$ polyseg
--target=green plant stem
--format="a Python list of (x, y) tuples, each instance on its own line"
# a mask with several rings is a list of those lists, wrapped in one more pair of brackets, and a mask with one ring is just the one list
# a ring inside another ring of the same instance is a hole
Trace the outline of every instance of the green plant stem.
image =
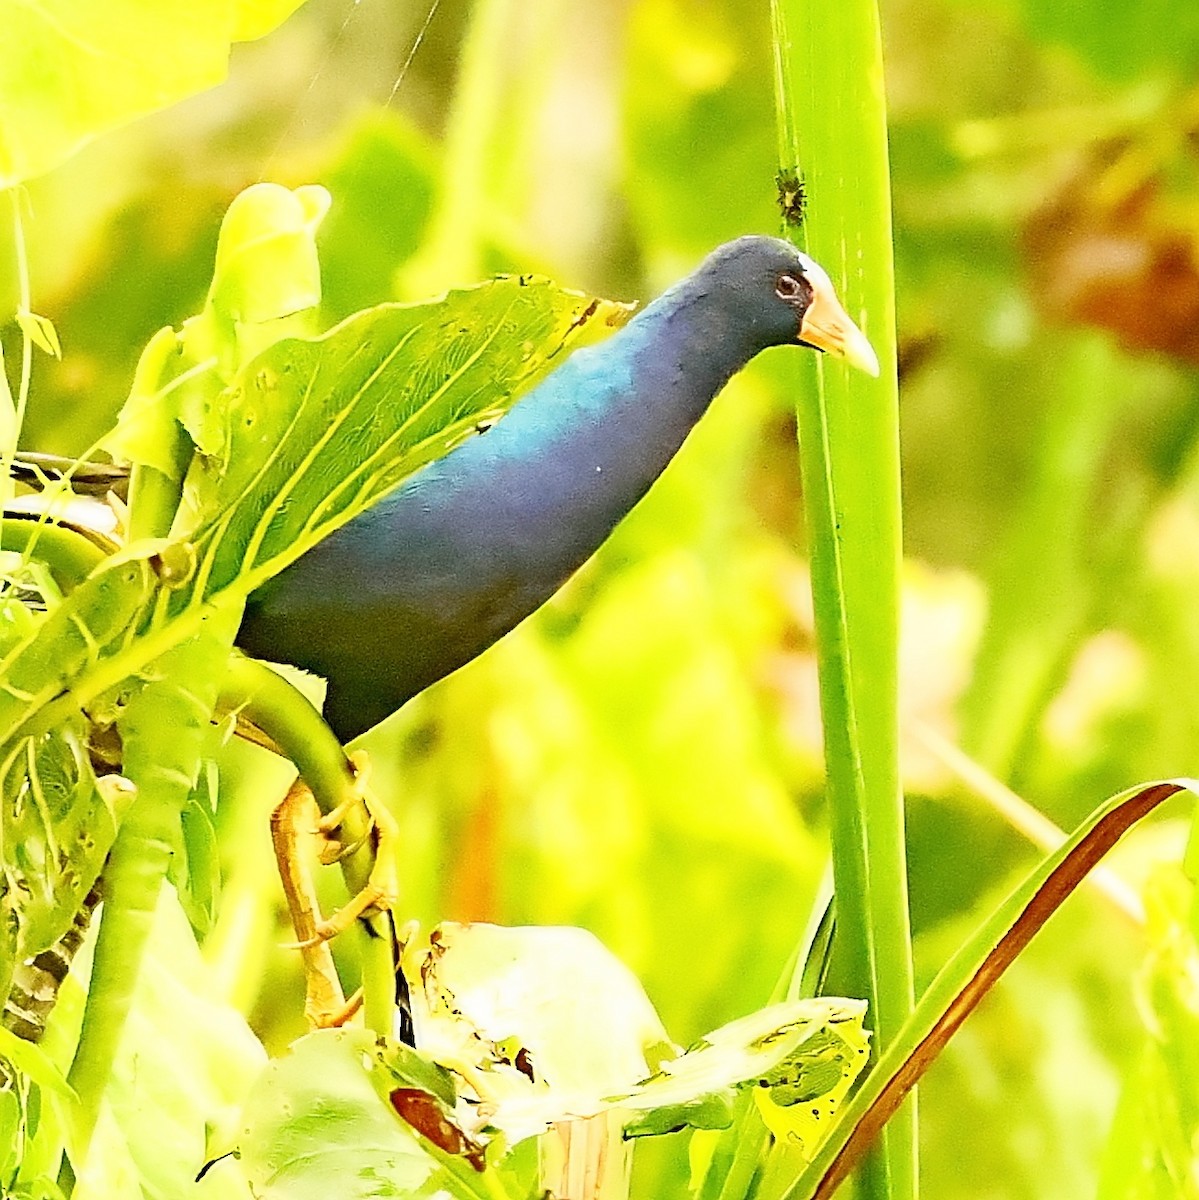
[(241, 607), (214, 609), (198, 634), (159, 657), (124, 702), (118, 721), (123, 750), (122, 772), (138, 791), (121, 824), (102, 877), (101, 920), (81, 1031), (68, 1077), (80, 1100), (71, 1153), (76, 1169), (86, 1161), (99, 1110), (136, 991), (145, 948), (154, 922), (160, 892), (176, 849), (181, 845), (180, 816), (195, 785), (205, 749), (213, 731), (210, 722), (222, 675), (241, 616)]
[[(357, 847), (341, 859), (342, 874), (352, 895), (367, 887), (376, 859), (369, 821), (361, 803), (354, 772), (342, 746), (311, 703), (281, 675), (255, 660), (233, 654), (217, 709), (226, 712), (239, 712), (274, 742), (278, 750), (295, 764), (324, 816), (346, 804), (340, 832), (345, 844)], [(365, 1025), (379, 1034), (391, 1036), (395, 1014), (395, 968), (391, 928), (386, 914), (366, 919), (370, 929), (360, 939)]]
[(57, 583), (68, 591), (78, 584), (106, 558), (105, 551), (90, 538), (70, 527), (52, 522), (43, 522), (36, 518), (7, 517), (3, 521), (3, 548), (30, 555), (33, 547), (37, 546), (39, 559), (48, 565)]
[[(779, 99), (781, 166), (801, 165), (809, 191), (806, 242), (875, 346), (882, 370), (876, 381), (830, 360), (801, 368), (808, 378), (796, 384), (800, 453), (810, 550), (838, 928), (844, 991), (869, 1000), (875, 1057), (885, 1052), (912, 1011), (914, 990), (907, 902), (903, 810), (898, 767), (898, 648), (901, 536), (893, 268), (888, 164), (878, 11), (874, 0), (849, 0), (839, 5), (812, 5), (796, 0), (772, 0)], [(882, 1153), (868, 1161), (860, 1177), (865, 1196), (911, 1200), (917, 1193), (915, 1111), (910, 1103), (888, 1128)], [(804, 154), (800, 153), (796, 130), (803, 130)]]
[(129, 542), (144, 537), (164, 537), (168, 535), (182, 495), (182, 465), (177, 475), (168, 475), (144, 464), (136, 464), (131, 472), (129, 498)]
[(178, 815), (159, 803), (153, 793), (137, 797), (126, 816), (104, 872), (104, 914), (97, 940), (82, 1030), (68, 1078), (79, 1099), (78, 1120), (74, 1131), (76, 1164), (81, 1167), (96, 1124), (104, 1093), (136, 989), (140, 963), (154, 920), (159, 892), (166, 876), (177, 837), (172, 825)]

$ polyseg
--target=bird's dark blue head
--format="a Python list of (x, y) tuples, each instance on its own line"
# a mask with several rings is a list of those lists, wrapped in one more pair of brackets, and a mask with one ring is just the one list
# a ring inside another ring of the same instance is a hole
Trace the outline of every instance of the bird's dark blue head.
[(762, 236), (744, 236), (716, 249), (680, 287), (687, 288), (696, 301), (715, 306), (730, 318), (730, 324), (745, 330), (751, 341), (751, 353), (769, 346), (800, 343), (829, 353), (877, 377), (878, 362), (870, 343), (842, 308), (827, 274), (816, 262), (782, 239)]

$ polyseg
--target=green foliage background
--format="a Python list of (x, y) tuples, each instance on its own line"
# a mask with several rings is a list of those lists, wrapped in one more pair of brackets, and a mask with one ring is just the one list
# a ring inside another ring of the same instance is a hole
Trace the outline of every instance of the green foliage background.
[[(1189, 86), (1199, 49), (1193, 5), (890, 2), (882, 6), (895, 197), (907, 547), (903, 710), (909, 727), (932, 724), (1066, 827), (1126, 783), (1198, 771), (1199, 710), (1190, 700), (1199, 665), (1190, 592), (1199, 576), (1197, 346), (1186, 334), (1199, 317), (1199, 95)], [(35, 309), (53, 318), (65, 345), (62, 363), (39, 361), (25, 444), (58, 453), (83, 450), (112, 423), (145, 340), (202, 307), (220, 215), (237, 190), (259, 178), (327, 185), (334, 201), (319, 237), (327, 320), (386, 298), (418, 298), (500, 269), (543, 270), (564, 284), (623, 299), (651, 297), (722, 239), (778, 228), (767, 5), (679, 0), (573, 5), (544, 0), (443, 1), (389, 105), (383, 107), (427, 12), (423, 5), (311, 0), (277, 33), (235, 51), (227, 84), (107, 136), (28, 188)], [(404, 917), (579, 924), (596, 931), (641, 977), (672, 1035), (681, 1042), (763, 1003), (791, 953), (825, 860), (820, 749), (792, 409), (774, 351), (736, 379), (650, 496), (599, 555), (539, 617), (369, 737), (378, 790), (391, 799), (405, 836)], [(1108, 1180), (1161, 1078), (1137, 1009), (1194, 1020), (1170, 1004), (1173, 942), (1146, 937), (1097, 899), (1077, 897), (966, 1027), (923, 1086), (923, 1174), (930, 1197), (1091, 1197), (1102, 1164)], [(228, 767), (261, 802), (217, 809), (224, 899), (204, 949), (210, 978), (276, 1050), (301, 1030), (297, 962), (282, 949), (265, 816), (287, 777), (257, 752), (235, 747)], [(918, 974), (926, 980), (1033, 852), (913, 738), (905, 758)], [(1180, 900), (1169, 870), (1146, 864), (1181, 855), (1181, 825), (1169, 817), (1126, 848), (1126, 870), (1150, 881), (1151, 933), (1172, 930)], [(650, 1145), (639, 1156), (635, 1195), (664, 1195), (684, 1178), (678, 1147)], [(5, 352), (16, 361), (16, 327), (4, 328)]]

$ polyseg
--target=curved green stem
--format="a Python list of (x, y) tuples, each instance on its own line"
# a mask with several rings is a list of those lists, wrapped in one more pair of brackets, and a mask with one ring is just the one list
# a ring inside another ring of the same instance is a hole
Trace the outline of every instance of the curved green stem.
[(103, 915), (97, 940), (82, 1029), (68, 1080), (80, 1099), (75, 1136), (76, 1166), (82, 1167), (128, 1014), (136, 991), (140, 961), (153, 924), (159, 894), (178, 838), (172, 824), (178, 817), (151, 793), (138, 795), (125, 819), (103, 875)]
[(106, 551), (89, 537), (73, 528), (51, 521), (42, 521), (34, 515), (27, 519), (9, 515), (3, 518), (3, 534), (0, 543), (7, 549), (23, 554), (31, 554), (36, 546), (38, 559), (47, 565), (59, 586), (67, 593), (89, 575), (106, 557)]
[[(217, 709), (237, 713), (266, 735), (273, 748), (294, 763), (325, 816), (346, 805), (341, 828), (344, 842), (357, 848), (341, 860), (342, 875), (352, 895), (367, 887), (376, 861), (368, 815), (357, 801), (359, 793), (354, 771), (344, 749), (314, 706), (284, 677), (258, 661), (237, 653), (232, 656)], [(387, 915), (378, 915), (357, 923), (365, 926), (359, 945), (366, 1025), (380, 1035), (391, 1035), (395, 1008), (395, 964), (393, 960), (393, 932)]]

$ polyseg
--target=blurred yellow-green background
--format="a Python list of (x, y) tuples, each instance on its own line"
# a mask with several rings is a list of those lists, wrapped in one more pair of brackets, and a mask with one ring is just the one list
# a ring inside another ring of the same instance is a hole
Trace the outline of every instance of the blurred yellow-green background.
[[(1192, 596), (1199, 579), (1199, 9), (1187, 0), (1059, 5), (1045, 0), (887, 0), (882, 10), (894, 190), (907, 555), (902, 664), (911, 884), (918, 976), (925, 981), (1037, 852), (977, 793), (989, 777), (1014, 789), (1067, 829), (1118, 788), (1152, 777), (1199, 773), (1199, 625)], [(241, 188), (259, 179), (327, 185), (335, 200), (320, 237), (327, 321), (386, 298), (418, 298), (501, 269), (542, 270), (564, 284), (625, 300), (650, 298), (723, 239), (778, 229), (768, 4), (738, 0), (440, 0), (310, 0), (277, 32), (235, 50), (228, 84), (101, 138), (29, 188), (27, 235), (36, 309), (56, 322), (64, 359), (38, 362), (25, 446), (80, 453), (109, 426), (146, 339), (201, 307), (222, 211)], [(734, 381), (650, 496), (585, 570), (534, 620), (370, 736), (377, 785), (403, 824), (406, 918), (580, 924), (594, 930), (638, 972), (674, 1037), (683, 1042), (764, 1002), (800, 936), (827, 857), (818, 710), (792, 408), (772, 351)], [(1142, 1067), (1162, 911), (1184, 843), (1184, 814), (1174, 811), (1122, 849), (1115, 868), (1149, 888), (1150, 931), (1092, 892), (1075, 897), (962, 1032), (923, 1086), (923, 1176), (931, 1198), (1091, 1197), (1119, 1096)], [(274, 796), (258, 774), (261, 804), (221, 808), (226, 901), (211, 944), (229, 990), (275, 1049), (300, 1030), (299, 982), (278, 930), (265, 818)], [(638, 1195), (667, 1195), (686, 1177), (677, 1147), (653, 1145), (638, 1158)], [(959, 744), (984, 782), (964, 783), (937, 746)], [(0, 251), (0, 307), (13, 309), (11, 246)], [(262, 772), (247, 750), (238, 769)]]

